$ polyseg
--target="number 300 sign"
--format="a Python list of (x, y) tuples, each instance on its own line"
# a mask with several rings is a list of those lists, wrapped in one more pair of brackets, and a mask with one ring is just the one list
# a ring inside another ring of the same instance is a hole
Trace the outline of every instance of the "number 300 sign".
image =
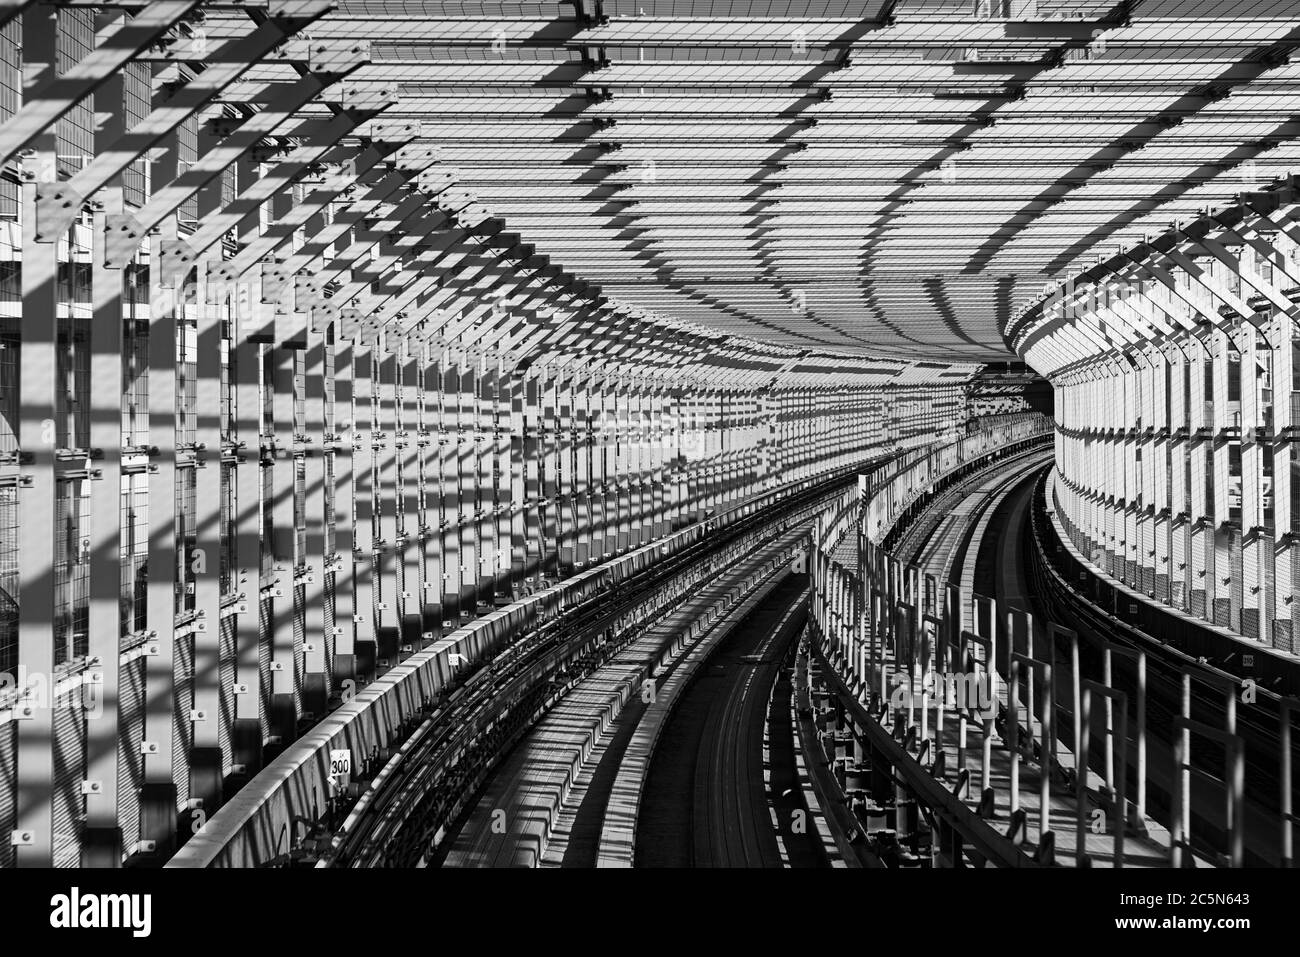
[(351, 752), (347, 749), (331, 750), (329, 758), (329, 775), (340, 789), (346, 789), (351, 779)]

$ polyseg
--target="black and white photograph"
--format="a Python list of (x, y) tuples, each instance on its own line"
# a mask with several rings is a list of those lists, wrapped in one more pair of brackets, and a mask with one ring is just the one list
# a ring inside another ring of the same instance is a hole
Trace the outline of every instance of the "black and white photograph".
[[(1293, 923), (1300, 723), (1300, 0), (0, 0), (0, 889), (16, 933), (99, 932), (84, 942), (202, 940), (243, 949), (263, 919), (267, 946), (311, 946), (324, 920), (343, 949), (475, 917), (500, 938), (595, 911), (653, 910), (656, 947), (710, 907), (762, 938), (775, 923), (813, 947), (831, 922), (879, 948), (892, 932), (950, 948), (958, 915), (993, 948), (1203, 936), (1222, 951)], [(588, 872), (518, 880), (527, 868)]]

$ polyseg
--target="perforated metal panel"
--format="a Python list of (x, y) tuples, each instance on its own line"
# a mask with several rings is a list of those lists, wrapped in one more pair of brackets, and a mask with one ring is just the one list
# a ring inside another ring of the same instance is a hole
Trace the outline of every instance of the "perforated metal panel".
[(144, 660), (136, 658), (122, 665), (119, 676), (119, 697), (120, 703), (118, 761), (119, 817), (124, 847), (129, 853), (140, 838), (139, 795), (144, 782), (143, 773), (143, 760), (140, 749), (144, 738)]
[[(0, 722), (0, 834), (10, 834), (17, 824), (16, 815), (16, 797), (18, 789), (16, 758), (17, 753), (16, 740), (16, 727), (13, 721)], [(8, 841), (0, 841), (0, 867), (12, 866), (13, 861), (13, 849)]]
[(195, 653), (194, 638), (191, 633), (177, 639), (174, 644), (173, 669), (173, 694), (172, 773), (177, 793), (178, 806), (182, 807), (189, 798), (190, 781), (189, 777), (190, 753), (194, 745), (193, 724), (190, 719), (190, 713), (194, 705), (194, 673)]
[(229, 773), (232, 765), (232, 730), (236, 708), (234, 688), (237, 681), (236, 658), (236, 627), (234, 617), (223, 617), (220, 625), (218, 742), (221, 750), (223, 774)]
[(80, 692), (74, 692), (68, 699), (57, 703), (54, 715), (55, 748), (54, 753), (54, 835), (54, 866), (59, 867), (75, 867), (80, 865), (80, 838), (84, 800), (81, 794), (81, 782), (85, 779), (86, 761), (85, 714), (80, 704), (81, 698)]

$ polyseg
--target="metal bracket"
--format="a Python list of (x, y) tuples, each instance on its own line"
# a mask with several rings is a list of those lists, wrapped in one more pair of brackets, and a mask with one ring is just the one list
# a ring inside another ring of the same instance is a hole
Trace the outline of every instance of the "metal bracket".
[(282, 56), (287, 59), (305, 62), (312, 73), (344, 75), (371, 62), (371, 51), (370, 42), (365, 40), (314, 40), (296, 39), (288, 42), (281, 47)]
[(323, 304), (321, 293), (321, 286), (318, 277), (309, 275), (298, 275), (293, 277), (294, 287), (294, 304), (297, 309), (302, 310), (320, 308)]
[(284, 143), (280, 144), (260, 143), (247, 150), (246, 156), (250, 162), (258, 164), (270, 164), (275, 162), (278, 158), (286, 156), (294, 151), (297, 147)]
[(35, 707), (21, 699), (13, 705), (12, 720), (30, 720), (35, 718)]
[(432, 194), (436, 194), (448, 189), (458, 181), (458, 171), (454, 168), (429, 168), (420, 171), (414, 183), (415, 188), (421, 192)]
[(397, 170), (408, 172), (419, 172), (441, 159), (441, 150), (437, 145), (426, 143), (408, 143), (397, 151), (395, 162)]
[[(313, 302), (309, 303), (310, 308), (309, 317), (309, 332), (315, 334), (323, 332), (326, 325), (337, 318), (338, 306), (318, 295)], [(345, 338), (343, 331), (339, 328), (336, 332), (336, 337), (341, 340)]]
[[(271, 17), (278, 19), (292, 18), (297, 19), (314, 19), (337, 8), (339, 0), (266, 0), (265, 4)], [(242, 0), (246, 5), (255, 6), (263, 0)]]
[(437, 206), (441, 211), (448, 213), (454, 213), (474, 203), (477, 199), (476, 194), (469, 190), (463, 189), (448, 193), (438, 199)]
[(223, 140), (238, 131), (249, 117), (239, 117), (223, 115), (210, 118), (205, 125), (207, 133), (218, 140)]
[(261, 302), (267, 304), (278, 304), (282, 302), (285, 289), (291, 277), (288, 267), (282, 263), (263, 263), (261, 273)]
[(189, 244), (182, 240), (161, 240), (160, 245), (159, 275), (156, 281), (162, 283), (174, 282), (185, 277), (198, 260), (197, 254)]
[(369, 128), (369, 138), (377, 144), (384, 143), (395, 143), (404, 144), (421, 137), (423, 130), (423, 124), (417, 121), (388, 121), (372, 123)]
[(68, 232), (80, 214), (85, 201), (67, 182), (37, 182), (36, 187), (36, 242), (52, 243)]
[(131, 214), (107, 214), (105, 218), (104, 226), (105, 234), (105, 247), (104, 266), (108, 268), (123, 268), (130, 259), (135, 256), (141, 243), (148, 233), (142, 224)]
[[(379, 110), (397, 103), (399, 98), (396, 84), (386, 84), (380, 87), (361, 87), (353, 82), (343, 84), (337, 94), (339, 104), (346, 110)], [(321, 95), (323, 99), (333, 99), (335, 93), (331, 90)]]
[(346, 339), (356, 339), (360, 331), (360, 327), (363, 317), (360, 311), (354, 307), (338, 308), (338, 315), (341, 327), (340, 336)]

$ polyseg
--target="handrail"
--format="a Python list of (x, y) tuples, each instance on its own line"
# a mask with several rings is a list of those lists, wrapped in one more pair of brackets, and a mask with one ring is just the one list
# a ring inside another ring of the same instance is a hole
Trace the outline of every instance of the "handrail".
[(312, 807), (314, 794), (323, 791), (328, 777), (329, 751), (338, 748), (364, 753), (374, 745), (390, 746), (398, 729), (450, 680), (449, 654), (461, 654), (472, 663), (481, 662), (521, 636), (555, 618), (565, 603), (590, 597), (641, 567), (675, 556), (703, 540), (708, 532), (751, 518), (770, 507), (832, 490), (858, 473), (856, 468), (834, 470), (761, 492), (701, 521), (584, 571), (464, 625), (409, 658), (360, 690), (354, 698), (327, 716), (264, 769), (216, 813), (168, 862), (169, 867), (252, 866), (262, 862), (256, 835), (273, 830), (270, 820), (278, 821), (288, 809)]
[[(901, 563), (882, 542), (884, 536), (917, 502), (957, 482), (994, 459), (1040, 446), (1052, 435), (1051, 422), (1041, 417), (969, 436), (947, 446), (912, 455), (860, 478), (854, 502), (844, 501), (819, 522), (810, 568), (813, 579), (810, 632), (828, 666), (822, 671), (881, 761), (890, 766), (901, 785), (963, 837), (975, 855), (1001, 866), (1037, 866), (1038, 862), (1007, 840), (963, 800), (962, 793), (969, 783), (969, 772), (951, 788), (943, 776), (947, 755), (932, 753), (930, 735), (915, 753), (908, 740), (919, 743), (917, 728), (895, 722), (895, 730), (907, 728), (902, 742), (873, 713), (886, 699), (885, 690), (874, 686), (888, 644), (900, 648), (899, 661), (934, 647), (942, 657), (959, 646), (960, 621), (952, 595), (945, 596), (947, 615), (925, 615), (914, 583)], [(854, 536), (858, 557), (857, 568), (848, 568), (833, 555), (845, 534)], [(934, 642), (924, 630), (934, 623)]]

